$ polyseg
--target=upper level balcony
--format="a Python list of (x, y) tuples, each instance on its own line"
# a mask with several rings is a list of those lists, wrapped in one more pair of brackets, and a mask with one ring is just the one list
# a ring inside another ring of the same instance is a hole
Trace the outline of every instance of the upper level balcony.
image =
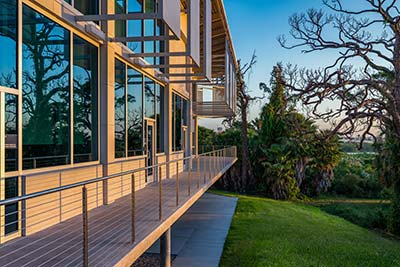
[[(229, 147), (199, 155), (171, 161), (148, 167), (134, 169), (113, 175), (52, 188), (37, 192), (33, 189), (26, 190), (34, 185), (43, 182), (37, 177), (22, 176), (14, 182), (21, 183), (22, 196), (0, 201), (0, 266), (130, 266), (142, 254), (182, 215), (236, 162), (236, 147)], [(143, 187), (140, 183), (142, 175), (154, 181)], [(63, 181), (52, 181), (57, 184)]]
[(212, 78), (210, 82), (200, 82), (196, 84), (195, 112), (198, 116), (205, 117), (230, 117), (235, 114), (237, 94), (236, 77), (236, 73), (238, 67), (228, 23), (222, 1), (213, 1), (212, 12)]

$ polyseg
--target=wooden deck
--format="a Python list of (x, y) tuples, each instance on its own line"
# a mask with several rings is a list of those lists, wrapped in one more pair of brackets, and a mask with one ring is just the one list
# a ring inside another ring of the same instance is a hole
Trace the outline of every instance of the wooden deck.
[[(204, 179), (204, 173), (192, 172), (190, 184), (191, 192), (189, 197), (188, 190), (189, 181), (187, 172), (179, 173), (179, 207), (176, 206), (176, 181), (175, 176), (162, 181), (162, 221), (159, 220), (159, 183), (154, 183), (136, 192), (136, 217), (135, 226), (136, 230), (135, 243), (131, 244), (131, 195), (126, 196), (119, 199), (111, 204), (94, 209), (89, 212), (89, 266), (129, 266), (159, 238), (163, 232), (167, 229), (187, 211), (207, 190), (214, 183), (235, 163), (236, 158), (225, 158), (221, 170), (213, 170), (213, 177)], [(83, 266), (83, 221), (80, 215), (32, 235), (8, 242), (0, 246), (0, 266), (4, 267), (43, 266)]]

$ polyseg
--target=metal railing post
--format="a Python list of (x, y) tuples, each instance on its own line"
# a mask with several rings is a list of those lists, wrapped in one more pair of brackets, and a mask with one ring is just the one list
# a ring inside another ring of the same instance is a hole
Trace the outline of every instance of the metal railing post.
[(135, 174), (133, 173), (131, 177), (131, 243), (133, 244), (135, 241), (135, 218), (136, 214), (135, 191)]
[(212, 158), (212, 153), (209, 153), (209, 158), (208, 162), (209, 170), (209, 180), (213, 179), (212, 178), (212, 161), (211, 156)]
[(191, 159), (188, 159), (189, 163), (188, 161), (188, 196), (190, 196), (191, 192)]
[(176, 205), (178, 208), (179, 204), (179, 162), (176, 162)]
[[(21, 236), (26, 236), (26, 200), (22, 200), (21, 203)], [(21, 192), (24, 197), (26, 194), (26, 176), (21, 176)]]
[(197, 156), (197, 170), (198, 174), (197, 185), (198, 190), (200, 187), (200, 181), (201, 177), (200, 164), (200, 158), (201, 157)]
[(216, 175), (217, 176), (216, 161), (216, 151), (214, 151), (213, 154), (213, 159), (212, 157), (213, 162), (213, 166), (214, 170), (213, 175), (214, 173), (213, 177), (214, 179)]
[(83, 186), (82, 191), (82, 204), (83, 224), (83, 265), (84, 267), (88, 267), (88, 205), (87, 194), (87, 190), (86, 186)]
[[(159, 219), (161, 222), (162, 218), (162, 181), (163, 180), (159, 179)], [(159, 167), (159, 172), (161, 178), (161, 167)]]
[(204, 167), (203, 172), (204, 184), (206, 183), (207, 169), (207, 162), (205, 157), (203, 157), (203, 169)]

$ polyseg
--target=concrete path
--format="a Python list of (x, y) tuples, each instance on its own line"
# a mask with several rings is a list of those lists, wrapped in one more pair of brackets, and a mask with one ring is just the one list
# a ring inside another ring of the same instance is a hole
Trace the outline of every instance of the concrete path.
[[(183, 217), (176, 222), (172, 228), (172, 254), (176, 256), (172, 264), (173, 267), (218, 267), (223, 250), (224, 245), (230, 226), (237, 203), (237, 199), (207, 193), (187, 211)], [(159, 245), (158, 242), (149, 249), (148, 253), (159, 253)]]

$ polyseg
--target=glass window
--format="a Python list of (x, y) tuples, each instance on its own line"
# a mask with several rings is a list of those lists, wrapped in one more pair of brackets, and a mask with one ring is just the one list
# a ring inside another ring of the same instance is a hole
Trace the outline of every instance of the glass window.
[(183, 102), (182, 113), (182, 120), (183, 118), (182, 124), (186, 126), (188, 126), (189, 120), (189, 106), (188, 108), (189, 102), (187, 100), (183, 99), (182, 102)]
[(135, 70), (128, 67), (128, 97), (127, 95), (128, 108), (128, 156), (132, 156), (143, 155), (143, 75)]
[(70, 163), (70, 84), (69, 76), (70, 70), (70, 32), (28, 7), (23, 6), (23, 38), (22, 42), (23, 76), (23, 115), (22, 119), (23, 131), (23, 168), (28, 169), (61, 165)]
[(17, 49), (17, 0), (0, 0), (0, 60), (0, 86), (3, 86), (11, 88), (17, 88), (17, 81), (16, 77), (17, 67), (17, 55), (16, 57)]
[[(144, 20), (144, 36), (155, 36), (155, 21), (153, 20)], [(145, 41), (144, 44), (144, 53), (155, 53), (155, 41)], [(155, 62), (154, 57), (146, 57), (145, 60), (151, 64), (155, 64)]]
[[(115, 23), (115, 36), (120, 37), (126, 37), (126, 33), (127, 29), (126, 25), (127, 25), (125, 20), (116, 20)], [(115, 14), (125, 14), (126, 12), (126, 0), (115, 0)]]
[[(138, 37), (143, 36), (143, 31), (142, 26), (143, 22), (140, 20), (129, 20), (128, 23), (128, 31), (127, 36), (130, 37)], [(142, 46), (143, 48), (142, 42), (128, 42), (127, 46), (133, 51), (137, 53), (141, 53), (143, 50)]]
[(143, 12), (143, 6), (142, 4), (143, 0), (128, 0), (128, 13), (137, 12), (141, 12), (139, 13)]
[(158, 84), (156, 84), (156, 111), (157, 141), (157, 153), (163, 153), (164, 151), (164, 87)]
[[(14, 203), (5, 206), (5, 234), (7, 235), (15, 232), (18, 231), (19, 220), (18, 211), (18, 203)], [(5, 199), (8, 199), (13, 198), (18, 196), (18, 177), (15, 177), (11, 178), (6, 178), (5, 181)]]
[(155, 13), (156, 11), (156, 0), (145, 0), (145, 7), (144, 12), (147, 13)]
[(99, 14), (99, 0), (74, 0), (74, 7), (81, 12), (86, 15), (94, 15)]
[(155, 119), (155, 82), (149, 78), (146, 77), (145, 80), (145, 91), (144, 89), (145, 97), (145, 117)]
[(74, 35), (74, 44), (73, 49), (74, 53), (73, 64), (74, 88), (74, 163), (93, 161), (98, 160), (98, 73), (98, 48), (88, 43), (82, 39)]
[(182, 145), (182, 104), (183, 102), (181, 97), (175, 94), (173, 94), (173, 141), (174, 145), (173, 147), (173, 151), (178, 151), (182, 150), (183, 146)]
[(18, 137), (17, 128), (18, 108), (17, 110), (18, 96), (10, 94), (5, 94), (5, 172), (14, 171), (18, 171)]
[(118, 60), (116, 60), (115, 63), (115, 158), (126, 157), (126, 127), (125, 129), (126, 121), (126, 113), (125, 109), (126, 101), (125, 97), (126, 85), (126, 68), (125, 64)]

